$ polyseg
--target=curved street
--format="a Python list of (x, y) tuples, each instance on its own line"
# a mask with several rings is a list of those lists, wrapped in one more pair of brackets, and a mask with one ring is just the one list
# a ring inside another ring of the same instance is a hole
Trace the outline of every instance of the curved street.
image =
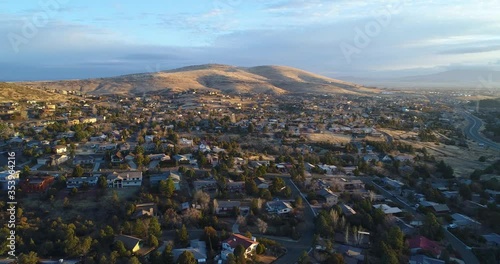
[(479, 132), (479, 131), (483, 124), (482, 120), (471, 114), (467, 112), (463, 112), (465, 118), (467, 119), (468, 123), (465, 127), (464, 130), (465, 135), (470, 139), (489, 147), (497, 150), (500, 151), (500, 144), (494, 142), (486, 138), (482, 135)]

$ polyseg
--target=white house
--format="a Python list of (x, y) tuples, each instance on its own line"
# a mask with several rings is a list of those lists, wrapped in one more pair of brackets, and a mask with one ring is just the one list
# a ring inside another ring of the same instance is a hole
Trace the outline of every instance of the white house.
[(115, 172), (107, 176), (107, 180), (109, 188), (117, 188), (128, 187), (141, 186), (143, 177), (141, 171), (129, 171), (125, 172)]
[(94, 186), (97, 184), (98, 178), (99, 177), (93, 176), (91, 177), (72, 177), (67, 179), (66, 181), (66, 185), (68, 189), (79, 188), (85, 183), (89, 185), (90, 186)]
[(59, 145), (54, 147), (54, 151), (56, 154), (60, 154), (68, 152), (67, 151), (67, 147), (62, 145)]
[(233, 253), (235, 249), (238, 245), (242, 245), (245, 249), (245, 257), (248, 257), (252, 255), (256, 248), (259, 243), (258, 243), (254, 237), (251, 239), (242, 235), (238, 234), (233, 234), (227, 239), (223, 241), (222, 242), (222, 259), (226, 259), (228, 254)]

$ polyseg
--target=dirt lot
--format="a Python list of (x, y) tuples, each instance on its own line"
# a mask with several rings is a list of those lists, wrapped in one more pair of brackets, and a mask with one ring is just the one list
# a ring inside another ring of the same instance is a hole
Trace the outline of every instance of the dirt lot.
[[(414, 148), (420, 148), (425, 147), (429, 152), (432, 155), (438, 160), (443, 160), (453, 168), (457, 177), (467, 177), (476, 169), (483, 169), (492, 163), (496, 159), (498, 159), (499, 155), (497, 151), (478, 146), (478, 144), (471, 141), (468, 141), (469, 148), (441, 144), (437, 145), (433, 142), (418, 142), (410, 139), (417, 136), (417, 133), (411, 132), (392, 130), (380, 130), (387, 133), (392, 136), (394, 140), (398, 140), (407, 144), (413, 145)], [(482, 156), (488, 157), (486, 162), (479, 162), (478, 159)]]
[(327, 142), (336, 144), (343, 143), (349, 143), (352, 139), (350, 135), (337, 134), (325, 132), (326, 133), (317, 133), (307, 134), (306, 137), (309, 140), (315, 142)]

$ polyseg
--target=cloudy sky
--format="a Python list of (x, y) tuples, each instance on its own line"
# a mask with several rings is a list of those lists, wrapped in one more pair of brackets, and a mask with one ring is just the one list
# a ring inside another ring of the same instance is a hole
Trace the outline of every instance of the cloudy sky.
[(51, 0), (29, 1), (0, 0), (0, 80), (40, 80), (103, 77), (130, 73), (158, 71), (196, 64), (217, 63), (241, 66), (270, 65), (286, 65), (300, 68), (333, 77), (343, 76), (372, 77), (376, 76), (393, 77), (433, 73), (453, 69), (500, 69), (500, 0), (475, 1), (391, 0), (370, 1), (344, 0), (152, 0), (145, 1), (111, 0)]

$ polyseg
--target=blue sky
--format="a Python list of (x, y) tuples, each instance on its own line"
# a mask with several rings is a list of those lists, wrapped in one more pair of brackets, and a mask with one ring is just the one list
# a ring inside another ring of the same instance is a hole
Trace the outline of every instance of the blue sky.
[(394, 77), (423, 74), (455, 69), (500, 69), (500, 0), (473, 1), (391, 0), (372, 1), (342, 0), (226, 0), (100, 1), (52, 0), (30, 1), (12, 1), (0, 0), (0, 80), (39, 80), (102, 77), (131, 73), (156, 71), (196, 64), (215, 63), (249, 66), (274, 64), (296, 67), (333, 77), (344, 76), (368, 77), (379, 76)]

